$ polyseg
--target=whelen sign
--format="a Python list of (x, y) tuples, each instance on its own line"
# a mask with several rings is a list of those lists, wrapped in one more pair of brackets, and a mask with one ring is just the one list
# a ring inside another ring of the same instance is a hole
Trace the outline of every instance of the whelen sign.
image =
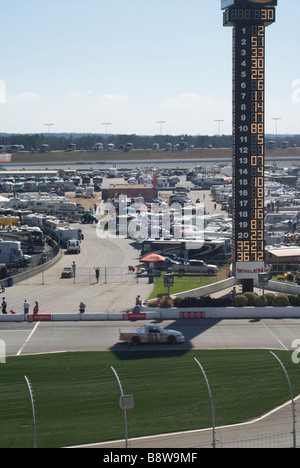
[(263, 273), (264, 273), (264, 262), (237, 262), (236, 265), (236, 278), (241, 279), (249, 278), (252, 279), (256, 279), (258, 278), (258, 274)]

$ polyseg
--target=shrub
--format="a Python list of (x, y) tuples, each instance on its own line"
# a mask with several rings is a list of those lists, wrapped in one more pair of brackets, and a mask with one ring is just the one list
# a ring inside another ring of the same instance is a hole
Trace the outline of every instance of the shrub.
[(147, 304), (148, 307), (158, 307), (159, 305), (159, 301), (156, 299), (149, 301)]
[(300, 295), (289, 295), (288, 298), (290, 305), (295, 306), (299, 306), (300, 304)]
[(244, 295), (236, 295), (233, 301), (233, 305), (237, 307), (247, 306), (248, 305), (248, 301), (246, 296)]
[(262, 307), (267, 305), (268, 303), (267, 298), (263, 295), (259, 296), (256, 296), (254, 300), (254, 305), (257, 307)]
[(174, 308), (175, 307), (182, 307), (182, 299), (179, 297), (175, 297), (173, 301)]
[(193, 297), (187, 297), (183, 298), (175, 297), (173, 301), (173, 306), (176, 307), (186, 308), (191, 307), (227, 307), (232, 306), (232, 299), (227, 297), (213, 298), (207, 295), (208, 296), (197, 297), (199, 298)]
[(283, 294), (279, 294), (275, 296), (274, 301), (274, 305), (277, 306), (287, 306), (289, 305), (289, 301), (287, 296)]
[(254, 302), (256, 297), (257, 297), (255, 293), (251, 292), (246, 292), (243, 294), (247, 299), (249, 307), (250, 306), (254, 306), (255, 304)]
[(171, 308), (173, 304), (173, 300), (172, 299), (167, 297), (162, 297), (164, 298), (160, 298), (159, 303), (159, 307), (162, 308)]
[(272, 306), (274, 305), (274, 300), (276, 296), (274, 293), (273, 293), (267, 292), (269, 293), (265, 293), (265, 295), (264, 295), (267, 301), (267, 305)]

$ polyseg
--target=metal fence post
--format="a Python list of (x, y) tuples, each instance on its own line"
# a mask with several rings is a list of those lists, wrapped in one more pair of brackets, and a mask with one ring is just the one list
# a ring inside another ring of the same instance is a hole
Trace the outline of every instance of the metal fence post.
[(292, 431), (293, 435), (293, 448), (296, 448), (296, 429), (295, 410), (294, 398), (293, 393), (291, 383), (285, 368), (283, 364), (277, 356), (271, 351), (270, 350), (270, 354), (272, 354), (276, 359), (279, 363), (284, 373), (287, 380), (291, 396), (292, 406), (293, 423), (292, 427), (293, 427)]
[[(128, 448), (128, 431), (127, 418), (127, 414), (126, 409), (123, 409), (124, 413), (125, 431), (125, 448)], [(121, 397), (124, 395), (123, 392), (122, 386), (119, 378), (117, 373), (113, 367), (111, 365), (111, 368), (117, 380), (119, 386)]]
[(208, 380), (204, 371), (201, 365), (198, 360), (194, 357), (195, 362), (197, 363), (204, 377), (207, 387), (209, 395), (211, 410), (212, 419), (213, 437), (213, 441), (212, 445), (214, 449), (215, 447), (215, 412), (214, 408), (213, 401), (209, 384)]
[(31, 402), (32, 411), (33, 425), (33, 447), (36, 448), (36, 427), (35, 410), (33, 396), (31, 385), (27, 377), (25, 375), (24, 377), (25, 379), (27, 384), (30, 396)]

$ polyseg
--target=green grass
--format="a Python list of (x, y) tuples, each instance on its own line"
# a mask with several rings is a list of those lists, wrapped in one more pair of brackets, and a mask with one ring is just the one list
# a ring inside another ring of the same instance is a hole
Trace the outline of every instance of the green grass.
[[(216, 276), (212, 276), (187, 274), (183, 276), (174, 275), (174, 286), (170, 288), (170, 295), (205, 286), (222, 280), (228, 278), (228, 265), (220, 268)], [(163, 276), (165, 272), (163, 271), (160, 277), (155, 277), (154, 282), (154, 287), (152, 292), (149, 296), (147, 300), (159, 297), (161, 295), (167, 295), (168, 290), (164, 285)]]
[[(135, 408), (128, 410), (129, 437), (200, 428), (211, 426), (210, 406), (206, 386), (199, 368), (193, 358), (197, 358), (202, 365), (209, 380), (215, 407), (217, 425), (221, 425), (241, 422), (260, 415), (289, 399), (289, 392), (285, 378), (277, 361), (265, 350), (249, 350), (207, 351), (196, 350), (148, 351), (99, 352), (85, 352), (13, 357), (8, 357), (6, 364), (0, 364), (1, 400), (0, 407), (1, 433), (0, 448), (32, 447), (33, 440), (31, 408), (29, 394), (24, 375), (30, 380), (34, 392), (37, 426), (37, 447), (57, 447), (115, 439), (124, 438), (124, 424), (123, 413), (119, 406), (119, 387), (110, 366), (114, 367), (118, 374), (125, 394), (134, 394)], [(275, 352), (284, 363), (289, 374), (295, 394), (300, 393), (300, 378), (299, 367), (291, 362), (291, 352)]]

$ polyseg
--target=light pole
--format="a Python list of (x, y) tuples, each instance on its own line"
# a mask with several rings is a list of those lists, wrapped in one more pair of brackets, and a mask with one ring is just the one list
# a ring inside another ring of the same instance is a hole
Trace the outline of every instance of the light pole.
[(45, 123), (44, 125), (48, 127), (48, 136), (50, 149), (51, 149), (51, 145), (50, 143), (51, 143), (50, 139), (51, 141), (50, 134), (50, 130), (51, 126), (55, 125), (52, 123)]
[(45, 123), (44, 125), (48, 127), (48, 132), (50, 135), (50, 127), (54, 125), (53, 123)]
[(217, 119), (214, 121), (218, 123), (218, 127), (219, 143), (219, 147), (221, 147), (221, 139), (220, 141), (221, 133), (221, 122), (223, 122), (225, 121), (221, 119)]
[(276, 143), (276, 147), (278, 147), (278, 139), (277, 128), (277, 124), (280, 119), (281, 121), (281, 118), (278, 117), (274, 118), (271, 119), (275, 121), (275, 131)]
[(166, 124), (166, 121), (156, 121), (156, 123), (160, 124), (160, 133), (162, 136), (162, 126), (165, 122)]
[(107, 129), (108, 125), (112, 125), (111, 124), (110, 122), (104, 122), (101, 124), (106, 126), (106, 140), (107, 138)]

